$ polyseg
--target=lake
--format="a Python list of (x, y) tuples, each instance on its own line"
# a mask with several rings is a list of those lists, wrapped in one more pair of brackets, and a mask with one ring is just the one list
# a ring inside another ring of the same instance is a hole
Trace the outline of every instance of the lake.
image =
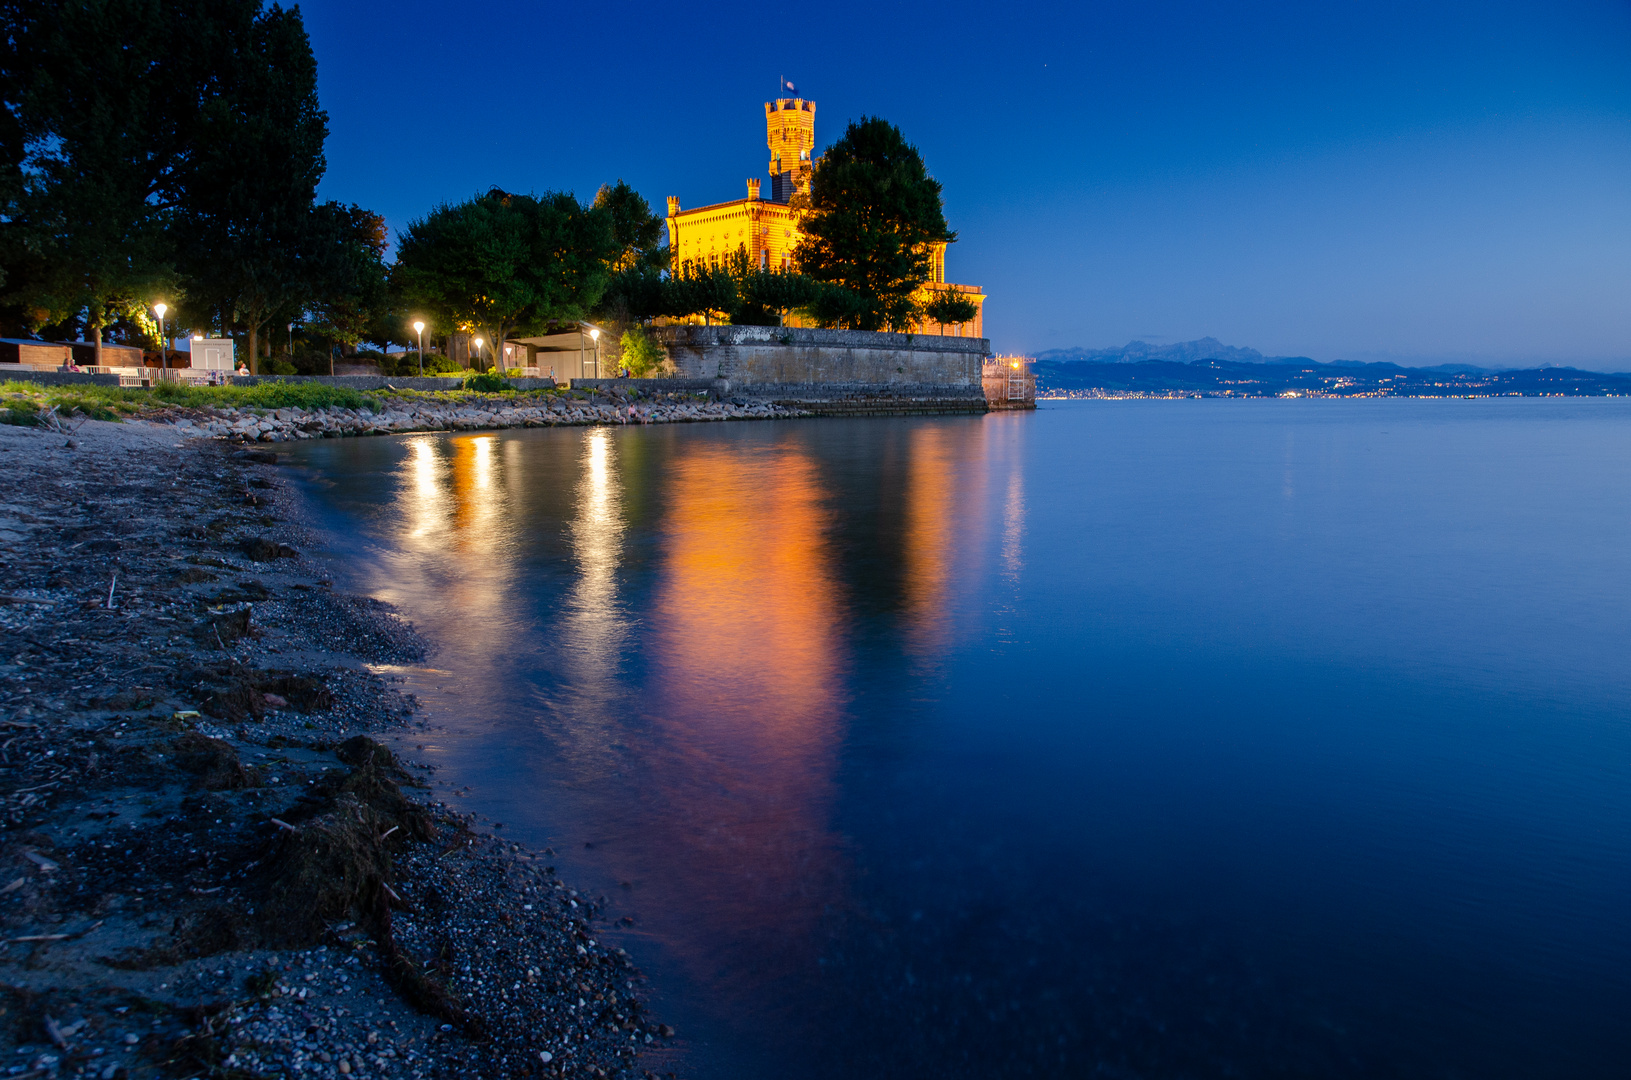
[(1043, 402), (1036, 414), (534, 430), (301, 443), (293, 454), (346, 585), (396, 603), (436, 647), (425, 668), (401, 672), (432, 726), (409, 756), (436, 764), (443, 798), (498, 822), (511, 841), (555, 849), (558, 872), (634, 922), (609, 934), (650, 976), (653, 1012), (679, 1030), (682, 1053), (660, 1064), (684, 1077), (1623, 1077), (1631, 1055), (1631, 402), (1616, 399)]

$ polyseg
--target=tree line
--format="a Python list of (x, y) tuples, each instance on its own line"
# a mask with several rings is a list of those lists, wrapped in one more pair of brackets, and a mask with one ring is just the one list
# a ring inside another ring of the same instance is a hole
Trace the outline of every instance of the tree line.
[(568, 193), (516, 194), (497, 189), (433, 209), (398, 233), (394, 261), (383, 217), (360, 206), (318, 201), (328, 123), (317, 97), (317, 65), (298, 9), (244, 0), (0, 0), (0, 332), (102, 342), (105, 334), (162, 345), (151, 304), (166, 300), (179, 327), (243, 338), (254, 366), (272, 329), (299, 323), (304, 335), (338, 346), (412, 344), (411, 321), (424, 321), (435, 335), (474, 331), (494, 343), (595, 318), (634, 325), (624, 350), (637, 368), (654, 354), (638, 328), (654, 319), (701, 316), (710, 321), (776, 324), (796, 312), (822, 326), (905, 330), (925, 316), (950, 325), (975, 317), (971, 302), (946, 292), (920, 307), (920, 287), (930, 279), (932, 245), (956, 239), (943, 218), (940, 187), (896, 127), (873, 117), (852, 124), (815, 166), (810, 193), (800, 204), (802, 238), (792, 270), (762, 269), (741, 249), (719, 266), (671, 266), (661, 218), (623, 181), (603, 187), (587, 206)]

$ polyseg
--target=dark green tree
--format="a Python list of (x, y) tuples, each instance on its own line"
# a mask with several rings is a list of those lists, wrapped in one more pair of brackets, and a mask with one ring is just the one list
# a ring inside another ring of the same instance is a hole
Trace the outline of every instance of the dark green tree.
[(312, 330), (334, 345), (353, 346), (367, 339), (389, 307), (384, 258), (387, 240), (384, 217), (355, 205), (346, 206), (331, 201), (314, 208), (313, 279)]
[(178, 53), (210, 67), (212, 91), (202, 104), (190, 154), (181, 172), (181, 194), (177, 225), (189, 310), (195, 319), (211, 313), (247, 332), (251, 369), (258, 365), (260, 334), (270, 325), (294, 318), (313, 301), (335, 238), (328, 219), (314, 211), (315, 190), (326, 166), (323, 151), (328, 119), (317, 101), (316, 65), (298, 8), (230, 0), (198, 34), (188, 34), (189, 48)]
[(661, 314), (673, 317), (702, 315), (709, 326), (716, 320), (727, 321), (741, 302), (738, 288), (727, 259), (727, 266), (715, 266), (699, 262), (688, 262), (665, 279)]
[(609, 213), (585, 208), (570, 194), (514, 195), (497, 190), (456, 205), (442, 205), (401, 233), (393, 279), (405, 301), (431, 317), (441, 332), (464, 328), (479, 329), (492, 343), (502, 371), (503, 343), (512, 331), (530, 332), (551, 323), (584, 319), (602, 298), (618, 248), (613, 222)]
[(927, 318), (941, 324), (943, 335), (945, 326), (964, 323), (973, 320), (978, 313), (978, 307), (974, 302), (953, 291), (948, 290), (938, 292), (933, 299), (923, 305), (922, 312)]
[(669, 251), (662, 243), (664, 221), (653, 213), (646, 200), (620, 179), (616, 184), (602, 186), (594, 199), (593, 209), (607, 217), (611, 223), (616, 251), (611, 270), (618, 271), (639, 267), (666, 269)]
[(907, 143), (899, 129), (883, 119), (864, 117), (827, 150), (813, 169), (808, 209), (799, 226), (804, 236), (794, 254), (800, 272), (828, 286), (814, 302), (813, 312), (823, 324), (863, 330), (907, 330), (918, 318), (914, 295), (932, 276), (932, 245), (956, 239), (944, 221), (940, 183), (929, 176), (918, 150)]
[(823, 287), (813, 279), (791, 270), (754, 267), (736, 279), (741, 302), (732, 316), (732, 321), (743, 325), (784, 325), (788, 312), (806, 309), (815, 303)]
[(208, 25), (216, 7), (177, 0), (68, 0), (56, 4), (12, 3), (0, 7), (6, 45), (0, 58), (0, 91), (6, 99), (0, 126), (0, 199), (6, 203), (0, 258), (15, 270), (7, 298), (28, 324), (80, 312), (100, 351), (104, 328), (120, 317), (138, 319), (152, 301), (164, 299), (174, 308), (177, 294), (168, 226), (176, 204), (178, 171), (188, 151), (197, 104), (207, 82), (168, 37), (192, 17)]

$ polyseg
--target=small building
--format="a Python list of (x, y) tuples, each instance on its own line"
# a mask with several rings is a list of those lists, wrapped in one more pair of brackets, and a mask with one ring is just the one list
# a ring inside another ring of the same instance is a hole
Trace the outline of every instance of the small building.
[(1036, 377), (1031, 358), (1020, 356), (997, 356), (986, 359), (982, 372), (982, 385), (988, 408), (992, 410), (1036, 409)]
[(587, 323), (582, 323), (572, 330), (546, 335), (509, 339), (505, 346), (505, 365), (507, 369), (536, 369), (532, 374), (562, 382), (572, 379), (594, 379), (616, 376), (616, 371), (602, 372), (605, 343), (595, 337), (600, 328)]
[[(103, 342), (101, 366), (109, 368), (119, 367), (140, 368), (143, 364), (143, 351), (141, 347)], [(82, 367), (93, 367), (98, 365), (96, 346), (94, 342), (62, 342), (70, 351), (73, 363)]]
[(72, 358), (71, 348), (64, 344), (42, 341), (34, 339), (0, 339), (0, 363), (18, 364), (36, 370), (53, 370), (68, 365)]
[(234, 343), (231, 338), (225, 339), (193, 338), (190, 342), (191, 359), (190, 367), (195, 370), (222, 371), (232, 371), (234, 367)]

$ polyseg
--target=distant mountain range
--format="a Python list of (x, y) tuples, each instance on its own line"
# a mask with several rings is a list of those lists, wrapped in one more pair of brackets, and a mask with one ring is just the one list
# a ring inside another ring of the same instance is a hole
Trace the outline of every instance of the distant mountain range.
[(1479, 397), (1502, 396), (1631, 396), (1631, 375), (1601, 374), (1563, 367), (1489, 371), (1458, 365), (1442, 365), (1436, 368), (1405, 368), (1392, 363), (1320, 363), (1302, 358), (1277, 358), (1247, 362), (1209, 358), (1186, 361), (1157, 359), (1117, 360), (1058, 360), (1039, 358), (1036, 363), (1038, 398), (1081, 397)]
[(1183, 363), (1212, 359), (1241, 363), (1263, 363), (1272, 361), (1256, 349), (1225, 345), (1213, 337), (1208, 336), (1194, 341), (1164, 345), (1156, 345), (1136, 340), (1121, 348), (1092, 349), (1076, 348), (1047, 350), (1038, 354), (1036, 359), (1054, 362), (1130, 363), (1152, 360)]
[(1099, 349), (1072, 348), (1048, 350), (1037, 354), (1036, 360), (1054, 363), (1081, 363), (1100, 364), (1158, 362), (1189, 364), (1210, 360), (1232, 363), (1304, 366), (1313, 365), (1341, 367), (1427, 371), (1460, 374), (1483, 374), (1491, 369), (1465, 364), (1441, 364), (1423, 368), (1405, 369), (1393, 363), (1338, 360), (1322, 363), (1303, 356), (1266, 356), (1256, 349), (1226, 345), (1213, 337), (1209, 336), (1194, 341), (1160, 345), (1135, 340), (1122, 347)]

